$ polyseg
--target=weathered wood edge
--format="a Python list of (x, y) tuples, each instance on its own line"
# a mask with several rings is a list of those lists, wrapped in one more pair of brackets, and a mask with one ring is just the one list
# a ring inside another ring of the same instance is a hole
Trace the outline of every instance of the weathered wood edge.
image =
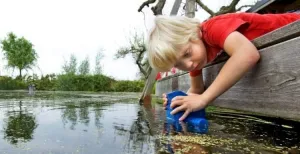
[(298, 20), (285, 26), (281, 28), (268, 33), (262, 36), (257, 38), (252, 41), (255, 46), (259, 49), (261, 49), (284, 41), (287, 40), (300, 36), (300, 20)]
[[(262, 113), (269, 116), (295, 120), (300, 120), (300, 79), (300, 68), (299, 70), (300, 62), (299, 60), (300, 56), (299, 50), (300, 44), (300, 37), (298, 37), (260, 50), (263, 61), (260, 61), (256, 67), (251, 70), (239, 81), (230, 89), (215, 100), (212, 105), (238, 110), (249, 111), (250, 107), (252, 113)], [(218, 73), (218, 72), (223, 66), (225, 62), (223, 62), (204, 69), (203, 75), (205, 85), (210, 85), (214, 80)]]

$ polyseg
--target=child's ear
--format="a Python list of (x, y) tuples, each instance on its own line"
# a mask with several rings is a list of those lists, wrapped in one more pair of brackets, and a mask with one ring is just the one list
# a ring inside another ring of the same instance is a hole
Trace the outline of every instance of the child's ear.
[(201, 25), (199, 25), (198, 28), (197, 32), (198, 34), (199, 39), (202, 39), (202, 36)]

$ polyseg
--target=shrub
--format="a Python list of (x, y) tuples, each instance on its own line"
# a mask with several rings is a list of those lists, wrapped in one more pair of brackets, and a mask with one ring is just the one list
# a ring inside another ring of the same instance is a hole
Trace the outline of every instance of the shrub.
[(37, 90), (50, 90), (71, 91), (104, 91), (127, 92), (141, 92), (144, 87), (144, 81), (140, 80), (133, 81), (125, 80), (117, 81), (110, 77), (103, 75), (86, 75), (64, 74), (56, 76), (54, 73), (49, 75), (41, 76), (40, 80), (37, 75), (29, 76), (26, 77), (13, 79), (13, 78), (5, 76), (0, 76), (0, 90), (7, 90), (28, 89), (29, 84), (34, 84)]
[(144, 85), (144, 81), (139, 80), (135, 81), (132, 81), (125, 80), (121, 81), (118, 81), (113, 84), (113, 90), (117, 92), (141, 92), (143, 89)]
[(26, 89), (27, 87), (26, 83), (21, 79), (14, 79), (10, 77), (4, 76), (0, 76), (0, 90), (13, 90)]

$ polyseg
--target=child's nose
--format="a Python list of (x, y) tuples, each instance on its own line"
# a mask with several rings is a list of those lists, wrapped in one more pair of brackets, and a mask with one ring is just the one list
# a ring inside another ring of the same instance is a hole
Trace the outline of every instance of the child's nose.
[(189, 63), (188, 61), (186, 67), (188, 70), (192, 69), (193, 65), (193, 62), (189, 61)]

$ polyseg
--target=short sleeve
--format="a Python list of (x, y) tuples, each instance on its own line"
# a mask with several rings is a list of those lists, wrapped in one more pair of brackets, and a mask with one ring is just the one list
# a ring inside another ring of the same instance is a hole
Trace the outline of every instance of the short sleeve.
[(201, 74), (202, 70), (192, 70), (194, 71), (190, 71), (189, 73), (191, 77), (195, 77)]
[(225, 40), (229, 35), (231, 33), (235, 31), (239, 31), (244, 29), (248, 27), (249, 23), (248, 23), (240, 18), (236, 17), (237, 18), (231, 18), (230, 17), (226, 18), (212, 19), (211, 21), (207, 22), (205, 29), (206, 29), (205, 41), (210, 44), (215, 45), (218, 47), (223, 49)]

